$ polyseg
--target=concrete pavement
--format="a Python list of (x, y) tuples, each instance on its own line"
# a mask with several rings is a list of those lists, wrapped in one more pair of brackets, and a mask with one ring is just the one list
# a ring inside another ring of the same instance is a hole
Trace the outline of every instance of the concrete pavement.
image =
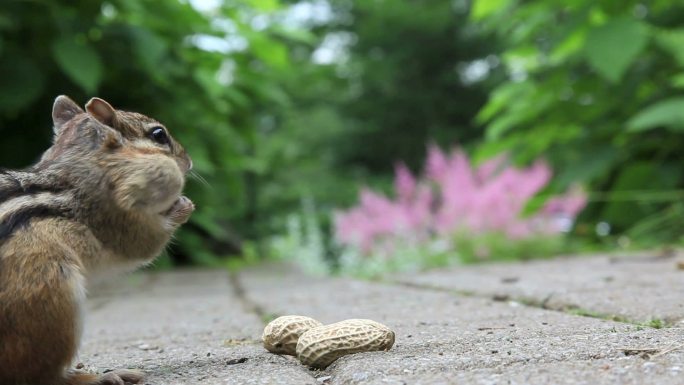
[[(231, 275), (224, 271), (185, 271), (137, 274), (95, 289), (89, 301), (89, 313), (79, 361), (87, 368), (100, 372), (117, 368), (138, 368), (148, 373), (147, 384), (631, 384), (684, 384), (684, 310), (681, 299), (684, 292), (684, 271), (678, 270), (674, 258), (643, 255), (620, 258), (603, 256), (567, 258), (540, 262), (469, 266), (417, 274), (393, 276), (381, 283), (341, 278), (311, 278), (284, 265), (262, 266)], [(388, 352), (364, 353), (343, 357), (324, 371), (310, 370), (291, 357), (272, 355), (262, 348), (259, 339), (265, 322), (276, 315), (303, 314), (328, 323), (350, 318), (370, 318), (390, 326), (397, 334), (395, 346)]]

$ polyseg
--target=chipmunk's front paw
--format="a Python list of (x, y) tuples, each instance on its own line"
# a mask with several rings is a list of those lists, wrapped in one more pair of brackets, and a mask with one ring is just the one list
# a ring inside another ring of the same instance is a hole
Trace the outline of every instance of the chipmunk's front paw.
[(192, 213), (195, 209), (194, 203), (188, 198), (182, 195), (167, 212), (166, 215), (172, 222), (179, 225), (185, 223), (189, 218)]
[(143, 372), (132, 370), (115, 370), (110, 372), (106, 373), (99, 377), (97, 381), (94, 385), (121, 385), (138, 384), (142, 384), (145, 377)]

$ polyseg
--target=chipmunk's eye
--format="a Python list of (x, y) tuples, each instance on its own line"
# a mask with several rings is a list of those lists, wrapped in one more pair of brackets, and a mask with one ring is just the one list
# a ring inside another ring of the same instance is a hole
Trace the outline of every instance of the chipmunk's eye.
[(169, 143), (169, 138), (164, 128), (160, 127), (154, 127), (149, 133), (149, 137), (154, 141), (160, 144), (164, 145), (168, 145)]

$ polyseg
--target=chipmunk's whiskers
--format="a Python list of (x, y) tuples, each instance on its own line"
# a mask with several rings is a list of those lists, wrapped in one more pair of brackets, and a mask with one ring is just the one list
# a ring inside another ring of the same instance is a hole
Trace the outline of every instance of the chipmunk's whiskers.
[(208, 188), (212, 187), (211, 186), (206, 180), (205, 178), (204, 178), (198, 173), (194, 170), (190, 170), (189, 172), (189, 176), (201, 183), (204, 186)]

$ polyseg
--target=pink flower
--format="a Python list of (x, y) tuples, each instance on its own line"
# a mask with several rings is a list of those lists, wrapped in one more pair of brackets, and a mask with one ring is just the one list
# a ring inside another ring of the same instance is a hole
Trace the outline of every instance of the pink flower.
[(441, 180), (448, 171), (449, 164), (447, 159), (443, 152), (434, 144), (430, 144), (428, 147), (428, 155), (426, 163), (426, 171), (427, 177), (433, 180)]
[(416, 192), (416, 188), (417, 184), (414, 177), (404, 163), (399, 163), (395, 165), (395, 190), (399, 199), (404, 202), (409, 202), (414, 196)]
[(507, 159), (505, 155), (499, 155), (482, 163), (477, 169), (476, 174), (479, 181), (482, 182), (486, 181), (492, 177), (500, 172), (504, 167), (506, 163)]
[(478, 235), (490, 233), (501, 233), (513, 239), (518, 239), (541, 235), (552, 235), (568, 231), (576, 217), (586, 204), (586, 195), (578, 188), (574, 188), (567, 194), (551, 198), (537, 214), (523, 218), (521, 213), (531, 199), (548, 184), (552, 176), (552, 170), (545, 161), (538, 161), (526, 168), (517, 168), (509, 164), (505, 156), (499, 156), (488, 160), (478, 167), (474, 167), (464, 152), (456, 148), (448, 156), (432, 143), (429, 147), (424, 174), (417, 179), (402, 162), (395, 165), (395, 199), (391, 199), (366, 188), (361, 189), (359, 205), (345, 212), (336, 212), (334, 218), (336, 239), (341, 243), (359, 248), (364, 253), (382, 252), (386, 256), (406, 242), (432, 242), (437, 237), (451, 237), (457, 234)]
[(586, 195), (579, 186), (573, 186), (568, 194), (561, 196), (557, 196), (549, 199), (543, 207), (542, 212), (548, 214), (552, 214), (563, 213), (573, 218), (577, 216), (581, 210), (585, 207), (587, 202)]

